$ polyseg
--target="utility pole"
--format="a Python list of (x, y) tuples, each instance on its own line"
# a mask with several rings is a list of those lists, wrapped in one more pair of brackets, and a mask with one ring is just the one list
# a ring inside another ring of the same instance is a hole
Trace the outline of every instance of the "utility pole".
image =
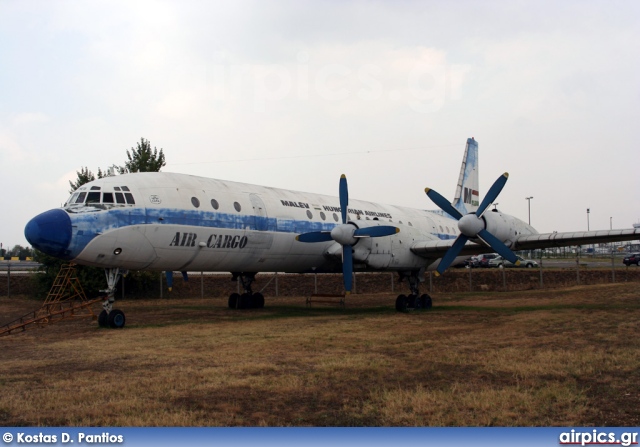
[(524, 199), (528, 201), (528, 220), (529, 226), (531, 223), (531, 219), (530, 206), (530, 202), (532, 198), (533, 200), (533, 196), (529, 196), (531, 197), (527, 197)]

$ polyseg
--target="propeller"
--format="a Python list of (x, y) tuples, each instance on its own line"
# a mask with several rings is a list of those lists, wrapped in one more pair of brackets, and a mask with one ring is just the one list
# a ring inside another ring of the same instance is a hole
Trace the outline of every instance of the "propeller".
[(450, 202), (437, 192), (429, 188), (425, 189), (427, 196), (439, 207), (458, 221), (458, 226), (460, 233), (452, 246), (445, 254), (441, 260), (436, 271), (437, 276), (442, 274), (451, 264), (460, 253), (469, 239), (479, 239), (513, 264), (518, 265), (519, 261), (517, 257), (505, 244), (492, 234), (486, 230), (486, 224), (482, 217), (491, 203), (493, 203), (498, 196), (508, 180), (508, 173), (503, 173), (494, 183), (489, 190), (475, 213), (471, 213), (464, 216), (455, 208), (451, 204)]
[(336, 226), (330, 231), (321, 231), (305, 233), (296, 236), (296, 240), (307, 243), (334, 241), (340, 244), (342, 247), (343, 281), (346, 294), (350, 294), (352, 287), (353, 261), (353, 251), (352, 246), (356, 244), (359, 238), (368, 237), (382, 237), (392, 235), (397, 233), (401, 230), (394, 226), (376, 226), (364, 228), (359, 228), (354, 224), (348, 222), (348, 189), (346, 176), (342, 174), (339, 185), (339, 198), (341, 211), (342, 223)]

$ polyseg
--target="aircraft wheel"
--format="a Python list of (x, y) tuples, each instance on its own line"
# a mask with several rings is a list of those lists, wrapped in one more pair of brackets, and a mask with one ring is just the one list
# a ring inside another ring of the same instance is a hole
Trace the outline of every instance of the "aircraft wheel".
[(117, 329), (125, 327), (125, 316), (124, 312), (118, 309), (113, 309), (108, 315), (108, 323), (109, 327), (113, 328), (117, 328)]
[(265, 302), (264, 297), (260, 292), (253, 294), (253, 307), (256, 308), (264, 308), (264, 304)]
[(411, 294), (410, 294), (407, 299), (408, 301), (407, 307), (410, 308), (419, 308), (419, 298), (417, 295)]
[(102, 310), (99, 315), (98, 317), (98, 321), (99, 327), (101, 327), (105, 328), (109, 326), (108, 319), (108, 312), (107, 314), (106, 310)]
[(237, 293), (232, 293), (229, 297), (228, 303), (228, 307), (232, 309), (236, 309), (238, 306), (238, 300), (240, 297), (241, 296)]
[(252, 306), (252, 295), (247, 293), (243, 293), (240, 297), (240, 299), (238, 307), (240, 309), (250, 309)]
[(432, 306), (432, 299), (428, 294), (424, 294), (420, 297), (421, 307), (421, 308), (426, 309), (430, 309)]
[(528, 268), (533, 268), (533, 264), (529, 263), (525, 266)]
[(407, 312), (408, 300), (406, 296), (401, 294), (397, 297), (396, 302), (396, 310), (400, 312)]

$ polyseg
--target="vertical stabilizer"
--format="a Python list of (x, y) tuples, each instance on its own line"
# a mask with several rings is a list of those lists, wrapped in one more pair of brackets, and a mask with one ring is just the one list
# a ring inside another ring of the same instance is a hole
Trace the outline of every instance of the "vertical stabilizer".
[(478, 144), (473, 137), (467, 140), (454, 200), (452, 204), (461, 214), (465, 215), (476, 211), (479, 205), (479, 183), (478, 160)]

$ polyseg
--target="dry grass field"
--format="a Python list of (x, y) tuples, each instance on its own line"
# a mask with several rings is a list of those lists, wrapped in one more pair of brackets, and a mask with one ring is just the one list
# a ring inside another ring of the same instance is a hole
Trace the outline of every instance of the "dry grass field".
[[(639, 426), (640, 418), (640, 282), (515, 292), (436, 294), (432, 311), (401, 314), (394, 310), (395, 297), (389, 294), (357, 295), (349, 298), (347, 308), (317, 305), (306, 309), (303, 297), (267, 299), (266, 309), (231, 311), (222, 298), (199, 299), (130, 300), (117, 302), (127, 315), (127, 326), (122, 330), (101, 329), (90, 319), (73, 320), (0, 338), (0, 424), (6, 426), (526, 426)], [(0, 298), (0, 324), (39, 306), (34, 300)]]

